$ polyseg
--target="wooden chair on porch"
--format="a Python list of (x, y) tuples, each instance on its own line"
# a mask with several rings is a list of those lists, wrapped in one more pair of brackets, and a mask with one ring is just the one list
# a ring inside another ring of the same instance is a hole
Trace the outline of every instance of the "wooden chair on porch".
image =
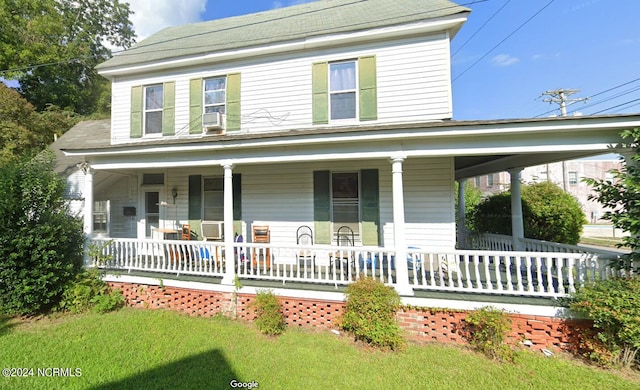
[[(269, 248), (253, 248), (252, 263), (254, 268), (265, 269), (270, 269), (271, 252)], [(270, 243), (270, 230), (268, 225), (256, 226), (255, 224), (252, 229), (253, 233), (253, 243)]]
[(189, 224), (183, 224), (181, 228), (181, 239), (184, 240), (191, 240), (191, 229)]

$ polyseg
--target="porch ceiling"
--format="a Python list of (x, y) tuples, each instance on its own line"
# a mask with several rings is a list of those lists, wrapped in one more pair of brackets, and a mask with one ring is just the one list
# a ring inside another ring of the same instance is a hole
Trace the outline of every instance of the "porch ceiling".
[(576, 159), (607, 153), (603, 151), (594, 152), (574, 151), (576, 152), (564, 151), (547, 153), (539, 152), (535, 154), (488, 155), (478, 156), (455, 156), (455, 178), (456, 180), (474, 177), (509, 170), (507, 169), (522, 167), (520, 168)]

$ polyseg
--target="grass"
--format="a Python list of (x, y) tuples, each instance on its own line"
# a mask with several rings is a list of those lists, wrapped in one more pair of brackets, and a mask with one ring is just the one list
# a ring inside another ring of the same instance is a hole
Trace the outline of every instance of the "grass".
[[(34, 368), (34, 377), (0, 377), (0, 388), (25, 389), (97, 389), (148, 388), (158, 389), (229, 388), (232, 380), (258, 383), (260, 389), (333, 389), (356, 388), (380, 389), (431, 388), (437, 389), (498, 388), (521, 389), (553, 388), (572, 389), (596, 388), (619, 389), (637, 389), (640, 385), (637, 375), (624, 377), (613, 371), (604, 371), (558, 356), (548, 358), (529, 352), (523, 353), (515, 364), (496, 363), (465, 348), (433, 344), (411, 345), (402, 353), (381, 352), (355, 345), (349, 337), (335, 335), (329, 331), (289, 329), (280, 337), (272, 338), (262, 335), (251, 325), (222, 318), (206, 318), (190, 317), (169, 311), (125, 309), (105, 315), (91, 314), (73, 315), (25, 321), (4, 318), (0, 322), (0, 367)], [(81, 368), (80, 377), (38, 377), (37, 367)]]
[[(582, 237), (580, 240), (580, 244), (584, 244), (593, 245), (612, 248), (618, 248), (617, 245), (622, 243), (622, 238), (602, 237)], [(629, 248), (622, 247), (623, 250)]]

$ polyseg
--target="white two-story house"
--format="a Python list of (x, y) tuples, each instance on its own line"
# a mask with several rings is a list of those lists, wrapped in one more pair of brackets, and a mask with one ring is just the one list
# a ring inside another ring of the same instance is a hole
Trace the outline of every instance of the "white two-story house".
[[(454, 181), (507, 169), (516, 177), (523, 166), (602, 153), (619, 141), (620, 130), (640, 125), (639, 116), (564, 118), (453, 122), (450, 42), (468, 18), (471, 10), (446, 0), (325, 0), (259, 13), (164, 29), (97, 67), (100, 74), (112, 81), (112, 113), (109, 137), (64, 148), (66, 156), (83, 159), (85, 229), (88, 235), (118, 237), (138, 243), (180, 240), (183, 226), (189, 227), (189, 259), (201, 254), (193, 242), (201, 244), (214, 224), (213, 239), (205, 242), (238, 254), (237, 236), (242, 236), (247, 255), (265, 242), (255, 240), (254, 227), (267, 227), (271, 264), (264, 265), (264, 275), (272, 275), (278, 263), (287, 263), (284, 248), (279, 258), (277, 249), (299, 244), (301, 226), (310, 230), (305, 243), (320, 247), (370, 248), (368, 253), (351, 256), (356, 269), (388, 255), (403, 259), (415, 251), (455, 252), (457, 246)], [(429, 272), (425, 267), (398, 267), (398, 289), (410, 294), (409, 279), (419, 288), (415, 272)], [(229, 279), (238, 269), (228, 263), (210, 271)], [(331, 266), (337, 256), (331, 248), (316, 264)], [(149, 254), (136, 247), (122, 252)]]

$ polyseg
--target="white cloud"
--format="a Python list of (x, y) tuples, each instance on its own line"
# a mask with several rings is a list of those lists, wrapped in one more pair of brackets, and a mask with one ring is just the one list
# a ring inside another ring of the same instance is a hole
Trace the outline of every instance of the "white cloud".
[(137, 37), (137, 42), (141, 41), (145, 38), (162, 29), (167, 27), (197, 22), (202, 20), (201, 16), (205, 11), (207, 0), (181, 0), (179, 3), (174, 0), (129, 0), (130, 8), (134, 13), (130, 18), (133, 24)]
[(491, 59), (491, 63), (495, 65), (496, 66), (504, 67), (512, 65), (518, 62), (519, 62), (519, 58), (511, 56), (507, 54), (500, 54), (495, 56)]

